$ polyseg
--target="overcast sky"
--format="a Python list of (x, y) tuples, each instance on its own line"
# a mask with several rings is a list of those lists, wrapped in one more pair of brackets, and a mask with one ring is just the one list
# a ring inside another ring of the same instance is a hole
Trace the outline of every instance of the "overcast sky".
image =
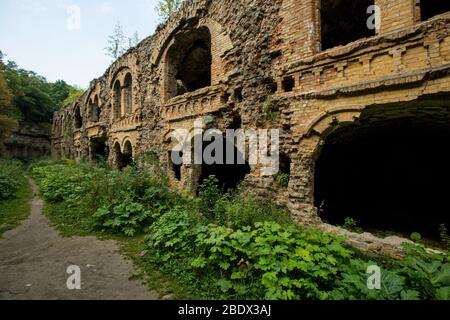
[(131, 37), (136, 30), (141, 40), (153, 33), (159, 21), (155, 11), (156, 0), (133, 0), (129, 1), (109, 0), (105, 1), (101, 0), (0, 0), (0, 49), (6, 56), (6, 60), (13, 60), (22, 68), (34, 71), (45, 77), (51, 82), (62, 79), (71, 84), (87, 88), (91, 80), (102, 75), (112, 60), (104, 54), (104, 49), (107, 45), (108, 36), (112, 34), (115, 24), (120, 21), (124, 29), (125, 35)]

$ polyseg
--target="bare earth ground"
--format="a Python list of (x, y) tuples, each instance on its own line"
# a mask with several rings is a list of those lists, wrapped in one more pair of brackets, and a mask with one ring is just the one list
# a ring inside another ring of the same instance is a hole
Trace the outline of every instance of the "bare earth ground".
[[(4, 234), (0, 241), (0, 299), (32, 299), (54, 300), (58, 299), (71, 300), (83, 300), (106, 299), (119, 300), (126, 299), (149, 300), (159, 299), (158, 293), (148, 291), (145, 286), (135, 281), (130, 281), (129, 277), (133, 271), (132, 263), (119, 254), (119, 245), (114, 241), (101, 241), (94, 237), (83, 237), (63, 238), (50, 225), (48, 220), (42, 213), (43, 201), (36, 196), (31, 201), (31, 213), (28, 219), (17, 228)], [(78, 265), (81, 269), (81, 290), (71, 290), (67, 288), (66, 282), (70, 275), (65, 272), (70, 265)], [(34, 195), (37, 189), (32, 181)]]

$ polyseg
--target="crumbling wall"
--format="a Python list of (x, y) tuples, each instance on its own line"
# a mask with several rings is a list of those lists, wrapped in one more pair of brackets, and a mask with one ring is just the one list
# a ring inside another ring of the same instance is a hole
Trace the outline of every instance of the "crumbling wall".
[[(54, 118), (52, 151), (55, 157), (92, 158), (91, 139), (104, 139), (109, 147), (109, 162), (117, 162), (118, 151), (124, 152), (126, 145), (131, 145), (133, 157), (149, 151), (157, 154), (167, 171), (174, 186), (196, 190), (201, 172), (198, 166), (186, 165), (175, 170), (171, 164), (169, 152), (174, 145), (169, 136), (173, 129), (192, 129), (197, 118), (203, 119), (208, 126), (223, 130), (230, 128), (280, 128), (281, 153), (288, 163), (289, 187), (284, 189), (275, 182), (275, 177), (261, 177), (258, 166), (252, 167), (243, 184), (248, 189), (264, 197), (271, 197), (290, 208), (293, 216), (299, 223), (321, 223), (317, 207), (314, 203), (314, 181), (315, 163), (327, 135), (343, 125), (358, 122), (362, 113), (369, 109), (381, 111), (369, 113), (369, 118), (380, 119), (394, 117), (388, 111), (393, 106), (406, 108), (418, 101), (425, 101), (421, 108), (432, 108), (434, 97), (438, 95), (445, 105), (450, 89), (450, 12), (444, 12), (426, 21), (420, 21), (420, 1), (400, 0), (374, 0), (381, 13), (381, 20), (372, 36), (323, 50), (321, 40), (322, 35), (321, 16), (325, 13), (319, 0), (187, 0), (185, 5), (152, 35), (116, 61), (101, 78), (93, 81), (88, 91), (74, 104), (56, 113)], [(191, 92), (183, 87), (183, 79), (173, 61), (181, 61), (190, 52), (188, 47), (200, 39), (211, 52), (211, 84)], [(95, 101), (97, 96), (101, 112), (98, 121), (93, 121), (89, 114), (90, 101)], [(84, 125), (79, 129), (73, 129), (76, 106), (80, 106)], [(125, 77), (131, 77), (131, 108), (123, 108), (130, 96)], [(340, 14), (361, 15), (370, 18), (367, 12), (346, 12)], [(114, 115), (114, 107), (120, 102), (120, 115)], [(122, 93), (119, 100), (115, 99), (119, 86)]]

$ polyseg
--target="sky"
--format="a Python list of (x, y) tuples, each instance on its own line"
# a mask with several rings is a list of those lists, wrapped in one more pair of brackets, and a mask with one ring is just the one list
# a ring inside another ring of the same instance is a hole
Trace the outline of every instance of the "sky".
[(90, 81), (102, 75), (111, 63), (111, 58), (105, 55), (104, 49), (108, 44), (108, 36), (113, 33), (115, 25), (120, 21), (126, 36), (130, 37), (137, 31), (141, 40), (152, 34), (159, 22), (155, 9), (157, 0), (134, 0), (128, 1), (108, 0), (0, 0), (0, 49), (6, 56), (4, 60), (11, 60), (16, 62), (21, 68), (33, 71), (45, 77), (48, 81), (53, 82), (61, 79), (72, 85), (77, 85), (87, 90)]

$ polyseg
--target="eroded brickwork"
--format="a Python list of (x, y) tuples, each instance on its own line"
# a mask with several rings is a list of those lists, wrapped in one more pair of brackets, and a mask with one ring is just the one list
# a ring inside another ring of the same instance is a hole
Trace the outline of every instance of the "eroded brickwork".
[[(450, 91), (450, 11), (421, 22), (420, 0), (376, 0), (371, 2), (380, 8), (381, 24), (372, 37), (368, 37), (322, 51), (321, 41), (326, 35), (321, 22), (321, 0), (191, 0), (151, 37), (128, 52), (111, 66), (101, 78), (92, 81), (90, 89), (75, 103), (54, 115), (52, 151), (55, 158), (63, 156), (79, 159), (92, 159), (102, 153), (117, 166), (126, 159), (150, 151), (156, 153), (167, 168), (173, 184), (181, 188), (195, 189), (201, 172), (198, 166), (184, 166), (175, 174), (168, 156), (172, 146), (171, 130), (181, 128), (192, 129), (196, 118), (207, 119), (209, 126), (224, 130), (238, 124), (239, 128), (281, 128), (281, 152), (289, 161), (291, 178), (288, 189), (279, 188), (272, 177), (260, 177), (258, 167), (253, 167), (245, 179), (245, 186), (261, 195), (270, 196), (288, 205), (294, 217), (301, 223), (319, 223), (320, 219), (314, 200), (314, 166), (324, 140), (332, 131), (348, 124), (374, 123), (411, 114), (427, 114), (438, 119), (440, 112), (449, 113), (448, 95)], [(347, 12), (341, 9), (334, 13), (369, 16), (364, 12)], [(275, 116), (267, 117), (268, 112)]]

